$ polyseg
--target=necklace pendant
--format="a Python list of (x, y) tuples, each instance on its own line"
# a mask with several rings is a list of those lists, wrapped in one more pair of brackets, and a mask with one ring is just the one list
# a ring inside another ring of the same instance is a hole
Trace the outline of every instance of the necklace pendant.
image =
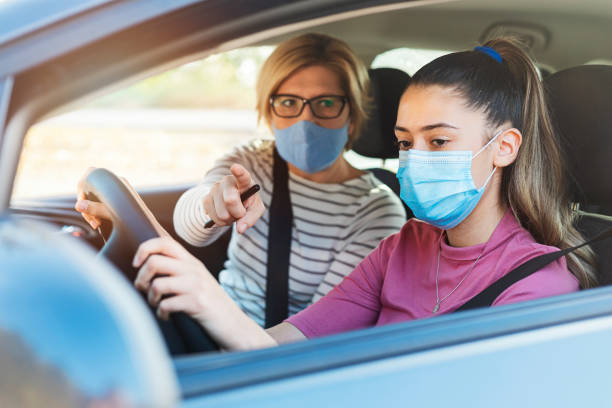
[(437, 313), (439, 309), (439, 303), (438, 303), (434, 306), (433, 311), (433, 313)]

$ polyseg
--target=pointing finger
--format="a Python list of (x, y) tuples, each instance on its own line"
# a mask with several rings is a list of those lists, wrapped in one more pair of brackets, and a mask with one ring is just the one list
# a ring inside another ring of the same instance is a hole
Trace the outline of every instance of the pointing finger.
[(250, 173), (240, 164), (233, 164), (230, 168), (230, 170), (236, 179), (237, 183), (237, 187), (240, 192), (242, 192), (247, 189), (253, 184)]

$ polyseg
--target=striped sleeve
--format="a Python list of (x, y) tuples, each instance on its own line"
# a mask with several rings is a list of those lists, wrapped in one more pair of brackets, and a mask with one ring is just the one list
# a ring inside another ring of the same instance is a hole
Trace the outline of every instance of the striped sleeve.
[(180, 237), (193, 246), (205, 246), (210, 244), (222, 235), (231, 226), (215, 226), (205, 230), (204, 225), (208, 219), (203, 204), (203, 200), (215, 183), (219, 181), (225, 176), (231, 174), (230, 167), (235, 163), (241, 164), (250, 173), (256, 182), (261, 171), (254, 168), (255, 164), (252, 158), (252, 150), (260, 148), (255, 142), (237, 147), (232, 152), (216, 161), (212, 168), (207, 172), (202, 182), (183, 193), (179, 199), (174, 209), (173, 220), (175, 231)]

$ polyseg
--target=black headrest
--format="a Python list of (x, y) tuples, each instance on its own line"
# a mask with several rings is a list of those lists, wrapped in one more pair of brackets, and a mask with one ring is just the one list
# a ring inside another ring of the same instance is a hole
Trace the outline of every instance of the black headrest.
[(560, 71), (546, 78), (544, 82), (549, 94), (549, 101), (555, 126), (560, 136), (572, 178), (570, 188), (573, 201), (580, 203), (583, 210), (611, 214), (612, 208), (612, 145), (612, 66), (585, 65)]
[(363, 156), (386, 159), (398, 157), (398, 151), (395, 141), (394, 130), (400, 98), (410, 79), (409, 75), (403, 71), (392, 68), (369, 69), (371, 84), (372, 110), (360, 137), (353, 145), (353, 150)]

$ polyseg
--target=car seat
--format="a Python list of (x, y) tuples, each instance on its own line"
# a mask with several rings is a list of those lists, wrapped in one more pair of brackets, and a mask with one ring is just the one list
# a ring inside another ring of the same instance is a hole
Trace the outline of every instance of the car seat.
[[(394, 130), (400, 98), (410, 81), (410, 76), (402, 70), (391, 68), (378, 68), (369, 70), (371, 84), (372, 106), (368, 120), (360, 137), (352, 146), (352, 150), (363, 156), (383, 159), (398, 158), (398, 150)], [(373, 174), (399, 196), (400, 187), (395, 173), (382, 168), (370, 168)], [(408, 219), (412, 216), (412, 211), (404, 204)]]
[[(612, 66), (585, 65), (568, 69), (552, 74), (544, 80), (553, 117), (568, 164), (570, 176), (568, 181), (572, 201), (577, 204), (583, 216), (579, 219), (577, 227), (587, 239), (612, 226), (612, 183), (606, 178), (612, 170), (612, 140), (610, 136), (612, 129), (612, 117), (610, 113), (612, 106)], [(598, 258), (598, 276), (600, 285), (612, 284), (612, 253), (609, 241), (601, 241), (591, 245)]]

